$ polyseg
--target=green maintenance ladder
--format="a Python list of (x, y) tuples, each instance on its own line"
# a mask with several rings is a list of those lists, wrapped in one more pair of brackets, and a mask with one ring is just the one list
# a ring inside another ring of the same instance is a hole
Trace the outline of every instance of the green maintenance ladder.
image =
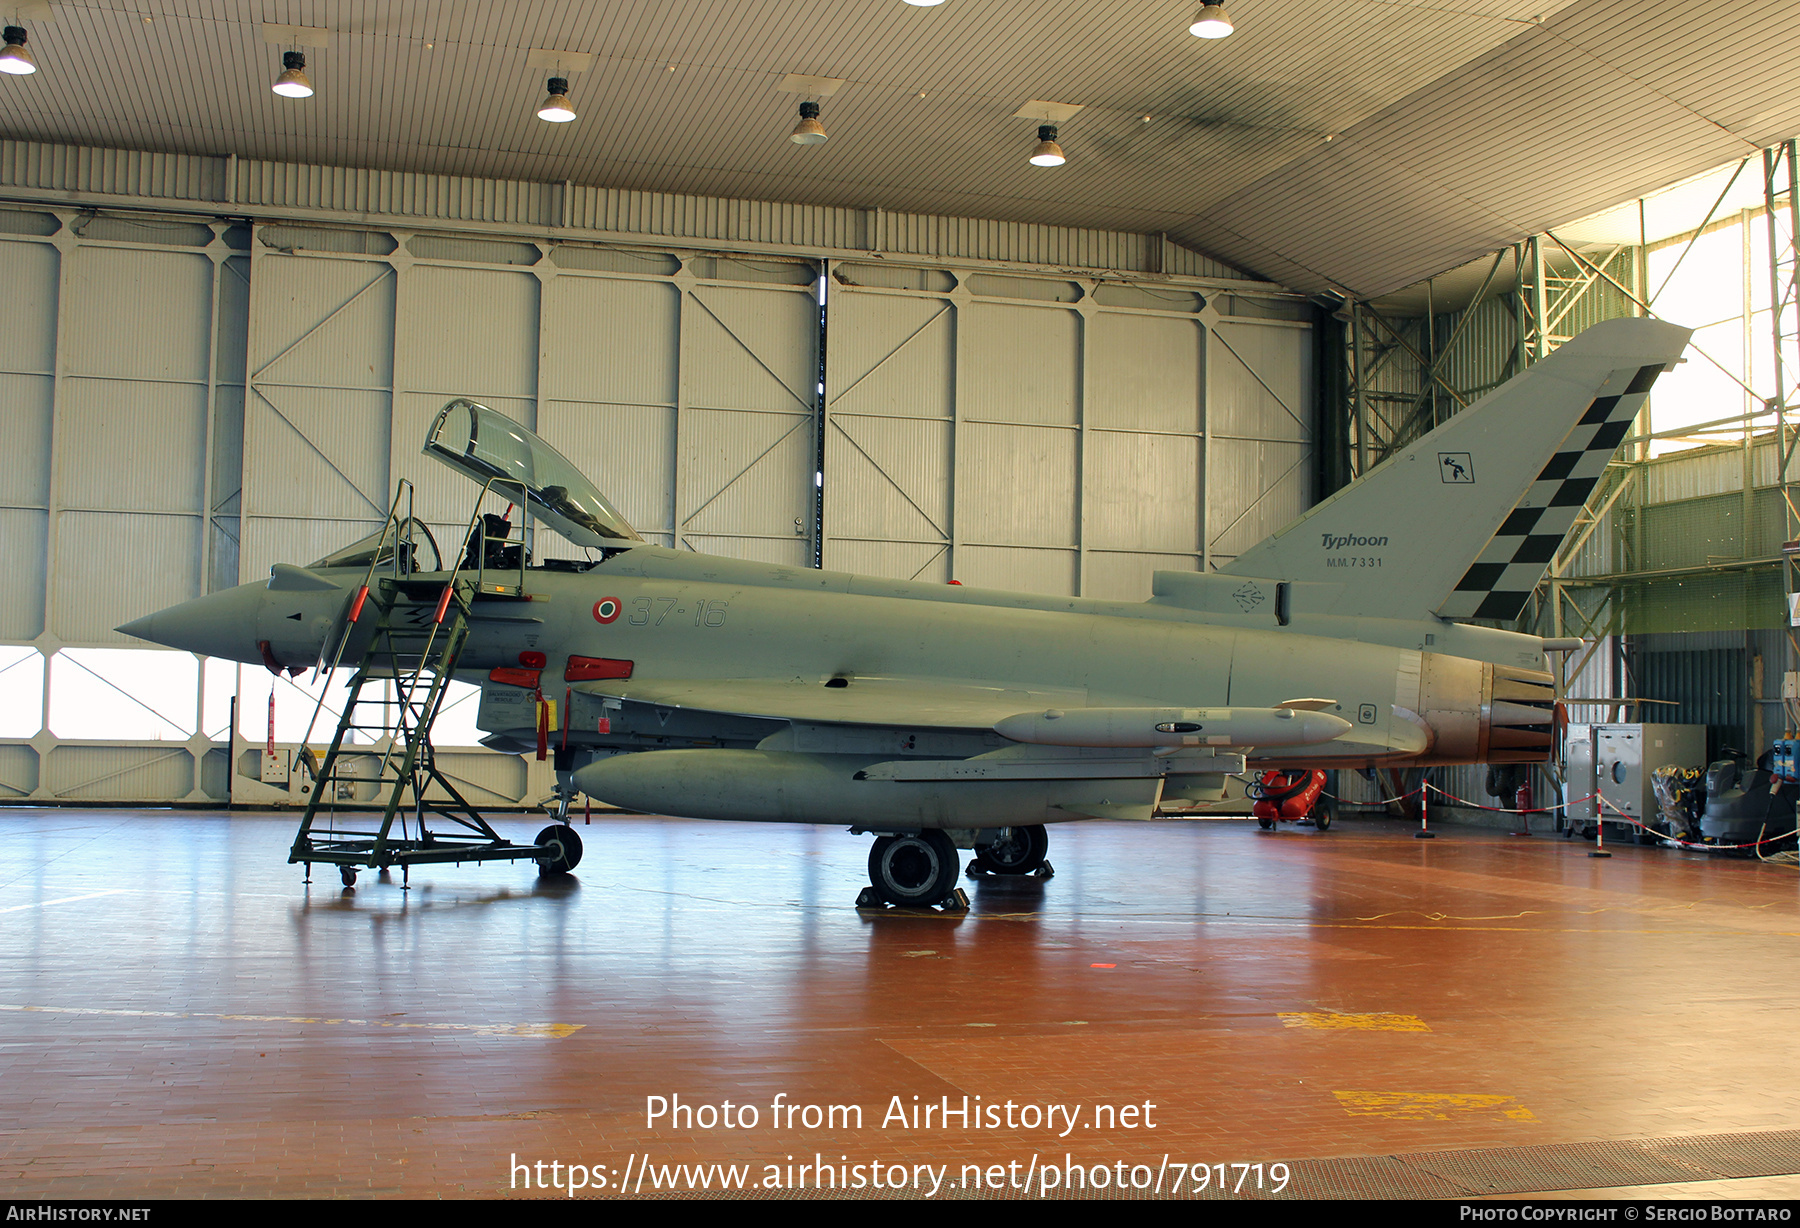
[[(523, 567), (515, 583), (504, 583), (478, 569), (425, 578), (402, 572), (412, 552), (402, 545), (394, 550), (395, 574), (376, 576), (380, 551), (348, 611), (327, 681), (342, 660), (357, 661), (334, 737), (316, 776), (288, 861), (305, 864), (309, 883), (313, 863), (336, 865), (346, 888), (354, 885), (358, 869), (400, 867), (405, 879), (414, 864), (535, 859), (544, 873), (567, 872), (581, 859), (580, 839), (565, 823), (546, 828), (532, 844), (514, 844), (497, 833), (438, 767), (430, 735), (468, 636), (474, 594), (523, 597)], [(403, 482), (388, 522), (398, 541), (414, 521), (397, 513), (409, 490)], [(352, 772), (354, 761), (375, 758), (378, 766), (373, 778)], [(356, 792), (373, 786), (374, 798), (356, 801)], [(431, 786), (436, 785), (449, 800), (433, 800)], [(342, 816), (350, 816), (351, 830), (337, 826)], [(353, 734), (371, 745), (346, 744)], [(479, 532), (479, 514), (469, 530)]]

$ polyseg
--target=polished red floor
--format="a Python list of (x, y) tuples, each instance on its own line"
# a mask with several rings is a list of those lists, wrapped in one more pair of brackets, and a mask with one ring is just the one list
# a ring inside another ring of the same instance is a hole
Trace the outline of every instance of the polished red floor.
[[(963, 1165), (1020, 1175), (1106, 1164), (1110, 1182), (1184, 1165), (1287, 1164), (1330, 1158), (1800, 1128), (1800, 1074), (1785, 1054), (1799, 1002), (1800, 900), (1794, 868), (1627, 846), (1598, 861), (1585, 843), (1451, 828), (1429, 843), (1384, 820), (1262, 834), (1245, 820), (1053, 827), (1053, 880), (965, 882), (974, 906), (964, 918), (856, 912), (868, 841), (836, 829), (611, 817), (582, 828), (588, 855), (572, 880), (540, 882), (527, 864), (453, 866), (346, 890), (322, 867), (309, 888), (284, 860), (294, 818), (148, 811), (0, 810), (0, 1176), (10, 1197), (508, 1195), (582, 1165), (583, 1180), (655, 1190), (668, 1164), (748, 1164), (753, 1183), (819, 1184), (816, 1157), (847, 1183), (944, 1168), (939, 1196), (970, 1196)], [(735, 1126), (646, 1119), (647, 1105), (733, 1106)], [(914, 1106), (965, 1105), (998, 1117), (913, 1125)], [(528, 839), (542, 820), (501, 824)], [(808, 1125), (806, 1106), (840, 1117)]]

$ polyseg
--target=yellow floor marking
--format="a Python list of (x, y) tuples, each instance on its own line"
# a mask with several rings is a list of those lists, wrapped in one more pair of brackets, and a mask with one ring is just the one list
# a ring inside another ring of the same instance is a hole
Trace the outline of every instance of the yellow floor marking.
[(1534, 1115), (1513, 1097), (1501, 1095), (1358, 1091), (1338, 1091), (1333, 1093), (1348, 1114), (1355, 1116), (1368, 1116), (1408, 1121), (1447, 1120), (1459, 1114), (1498, 1115), (1515, 1121), (1536, 1121)]
[(1325, 1011), (1282, 1013), (1278, 1014), (1285, 1027), (1327, 1030), (1362, 1030), (1392, 1032), (1430, 1032), (1431, 1028), (1417, 1016), (1392, 1013), (1350, 1013)]
[[(1398, 916), (1417, 916), (1430, 921), (1454, 920), (1459, 921), (1481, 921), (1520, 920), (1530, 916), (1547, 915), (1534, 910), (1529, 910), (1516, 913), (1487, 916), (1459, 916), (1441, 913), (1399, 912), (1380, 914), (1369, 917), (1355, 917), (1356, 921), (1370, 922)], [(1587, 912), (1581, 915), (1592, 915)]]
[(439, 1023), (413, 1023), (345, 1018), (303, 1017), (206, 1012), (172, 1012), (120, 1009), (82, 1008), (0, 1004), (0, 1011), (140, 1018), (188, 1019), (338, 1025), (356, 1025), (382, 1028), (465, 1032), (477, 1035), (512, 1038), (561, 1039), (586, 1026), (577, 1024), (540, 1023), (491, 1024)]

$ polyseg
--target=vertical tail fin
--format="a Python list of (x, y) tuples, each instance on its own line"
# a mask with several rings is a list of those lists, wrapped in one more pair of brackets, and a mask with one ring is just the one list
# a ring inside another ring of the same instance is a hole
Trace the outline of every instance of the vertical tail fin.
[(1327, 582), (1340, 587), (1331, 612), (1376, 617), (1515, 618), (1555, 554), (1641, 406), (1656, 376), (1680, 357), (1692, 330), (1659, 321), (1633, 318), (1608, 321), (1589, 329), (1221, 569), (1227, 572), (1276, 580)]

